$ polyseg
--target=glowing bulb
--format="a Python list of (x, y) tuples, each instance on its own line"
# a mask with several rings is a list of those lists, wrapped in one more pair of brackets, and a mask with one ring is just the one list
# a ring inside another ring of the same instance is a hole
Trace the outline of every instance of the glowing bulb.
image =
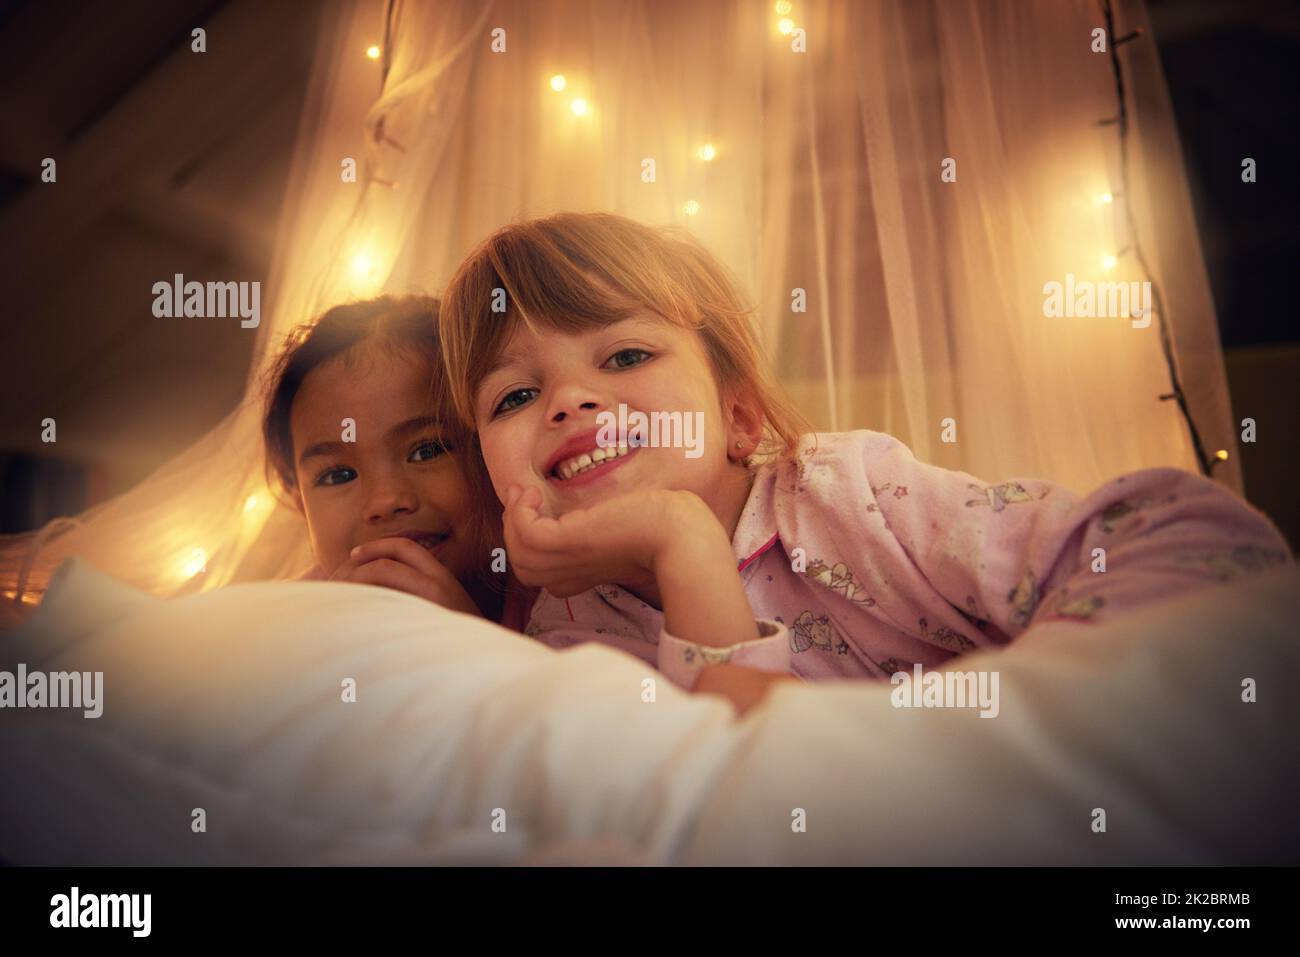
[(356, 254), (352, 261), (352, 268), (355, 273), (360, 276), (366, 276), (371, 272), (373, 265), (372, 258), (365, 252)]
[(695, 215), (699, 212), (700, 204), (696, 201), (692, 199), (687, 201), (684, 205), (683, 210), (687, 215)]
[(380, 47), (376, 45), (372, 45), (367, 49), (366, 54), (367, 57), (373, 60), (379, 59), (381, 52)]
[(710, 161), (716, 156), (716, 151), (712, 144), (706, 143), (699, 148), (698, 153), (699, 158), (704, 161)]
[(778, 31), (786, 36), (792, 33), (794, 28), (794, 24), (792, 20), (787, 18), (784, 18), (778, 22)]
[(561, 74), (556, 74), (550, 78), (550, 85), (552, 89), (557, 92), (563, 91), (566, 87), (567, 83), (566, 78)]
[(580, 116), (585, 115), (588, 110), (588, 105), (586, 99), (578, 98), (571, 102), (571, 109), (574, 114)]
[(1229, 453), (1225, 450), (1221, 449), (1216, 452), (1216, 458), (1220, 461), (1226, 461), (1229, 457)]
[(779, 15), (783, 16), (789, 14), (792, 9), (792, 3), (788, 0), (777, 0), (775, 7), (775, 12)]
[(1096, 202), (1098, 205), (1107, 204), (1113, 202), (1113, 195), (1108, 192), (1100, 194), (1096, 197)]
[(1114, 255), (1108, 255), (1102, 258), (1102, 267), (1107, 270), (1113, 269), (1116, 265), (1118, 260)]
[(185, 561), (183, 565), (182, 570), (184, 577), (188, 579), (206, 570), (207, 553), (201, 548), (194, 548), (189, 557)]
[(259, 499), (257, 495), (250, 495), (246, 500), (244, 508), (244, 513), (250, 513), (257, 509), (259, 503)]

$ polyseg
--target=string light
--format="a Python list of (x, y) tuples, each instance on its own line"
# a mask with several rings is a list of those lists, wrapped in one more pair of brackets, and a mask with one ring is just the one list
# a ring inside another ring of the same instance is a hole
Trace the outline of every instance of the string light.
[(688, 215), (696, 215), (700, 209), (700, 205), (696, 200), (692, 199), (686, 202), (683, 207), (683, 211)]
[(1095, 200), (1096, 204), (1099, 205), (1109, 204), (1113, 202), (1114, 197), (1109, 191), (1098, 195)]
[(588, 112), (588, 104), (586, 100), (582, 98), (575, 98), (571, 104), (571, 110), (575, 115), (582, 116)]
[(698, 155), (700, 159), (707, 162), (713, 160), (716, 154), (716, 151), (712, 144), (706, 143), (699, 148)]
[(794, 29), (794, 24), (792, 20), (788, 18), (783, 18), (778, 23), (778, 29), (781, 34), (788, 35), (792, 33)]
[(1119, 134), (1121, 182), (1124, 214), (1137, 263), (1151, 285), (1152, 295), (1152, 311), (1157, 321), (1162, 350), (1173, 391), (1158, 397), (1162, 400), (1175, 400), (1186, 423), (1198, 464), (1203, 474), (1210, 476), (1221, 457), (1207, 455), (1180, 381), (1160, 288), (1148, 265), (1138, 237), (1136, 222), (1129, 199), (1130, 183), (1128, 159), (1128, 109), (1125, 92), (1124, 71), (1118, 53), (1120, 45), (1143, 36), (1140, 29), (1120, 37), (1115, 37), (1114, 9), (1112, 0), (1101, 0), (1107, 35), (1112, 39), (1108, 53), (1114, 80), (1118, 110), (1116, 117), (1098, 122), (1100, 126), (1117, 125)]
[(354, 272), (360, 276), (365, 276), (369, 275), (373, 267), (373, 261), (370, 255), (366, 252), (360, 252), (354, 256), (351, 265)]
[(189, 579), (206, 570), (207, 554), (205, 550), (201, 548), (194, 548), (189, 555), (184, 561), (181, 569), (184, 578)]
[(564, 90), (567, 85), (567, 81), (564, 75), (560, 74), (556, 74), (550, 78), (550, 86), (553, 91), (560, 92)]
[(1125, 246), (1116, 253), (1104, 255), (1101, 260), (1102, 268), (1106, 270), (1111, 270), (1118, 264), (1118, 260), (1128, 254), (1132, 248), (1131, 246)]
[(381, 53), (381, 48), (377, 45), (371, 45), (366, 51), (366, 56), (372, 60), (379, 60)]
[(784, 16), (790, 13), (792, 9), (792, 3), (788, 0), (777, 0), (774, 8), (776, 13), (781, 16)]
[(259, 504), (259, 499), (257, 495), (250, 495), (246, 500), (244, 507), (244, 513), (250, 513), (256, 510)]
[(1225, 461), (1229, 459), (1229, 452), (1225, 450), (1221, 449), (1216, 452), (1215, 458), (1219, 461)]

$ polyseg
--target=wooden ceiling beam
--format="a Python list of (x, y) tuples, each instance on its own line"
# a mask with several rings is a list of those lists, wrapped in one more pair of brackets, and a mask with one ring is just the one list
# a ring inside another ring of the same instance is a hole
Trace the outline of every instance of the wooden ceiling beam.
[[(33, 185), (0, 212), (0, 232), (11, 239), (6, 256), (0, 259), (0, 289), (22, 301), (33, 284), (58, 280), (62, 254), (70, 235), (77, 234), (159, 170), (178, 170), (193, 162), (195, 145), (207, 142), (215, 128), (236, 137), (243, 121), (266, 101), (267, 92), (283, 80), (287, 52), (284, 37), (301, 36), (307, 5), (240, 0), (223, 7), (205, 27), (208, 53), (193, 53), (188, 45), (179, 48), (57, 159), (57, 183)], [(39, 172), (40, 157), (31, 157), (35, 172)]]

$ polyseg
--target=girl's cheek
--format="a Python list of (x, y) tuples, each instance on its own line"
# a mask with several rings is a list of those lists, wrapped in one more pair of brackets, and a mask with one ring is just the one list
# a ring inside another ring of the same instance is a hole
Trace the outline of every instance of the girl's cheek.
[(305, 514), (310, 545), (317, 564), (327, 577), (331, 576), (341, 562), (334, 553), (336, 549), (331, 548), (331, 542), (309, 510)]
[(325, 497), (317, 500), (309, 491), (304, 497), (304, 515), (312, 548), (320, 565), (328, 563), (336, 567), (346, 561), (352, 546), (351, 539), (352, 524), (351, 513), (345, 510), (338, 501)]
[(484, 463), (495, 490), (499, 492), (510, 482), (507, 476), (508, 467), (500, 445), (496, 442), (482, 445), (482, 452)]

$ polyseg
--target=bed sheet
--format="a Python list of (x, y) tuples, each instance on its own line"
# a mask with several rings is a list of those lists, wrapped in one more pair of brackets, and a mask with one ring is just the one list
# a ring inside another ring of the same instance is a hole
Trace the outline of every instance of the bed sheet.
[[(1299, 663), (1300, 576), (1293, 567), (1148, 610), (1107, 629), (1038, 625), (1006, 650), (961, 658), (961, 669), (999, 673), (999, 714), (986, 720), (974, 710), (895, 708), (886, 683), (784, 685), (741, 721), (721, 698), (687, 695), (635, 658), (596, 645), (555, 652), (505, 629), (390, 590), (313, 581), (246, 585), (165, 601), (142, 595), (79, 562), (61, 569), (40, 611), (0, 641), (0, 669), (103, 671), (103, 715), (90, 720), (70, 708), (0, 711), (0, 858), (19, 864), (547, 864), (1294, 863), (1297, 859), (1295, 719), (1300, 716), (1289, 681)], [(1255, 680), (1257, 701), (1241, 700), (1246, 678)], [(355, 680), (355, 702), (344, 701), (346, 680)]]

